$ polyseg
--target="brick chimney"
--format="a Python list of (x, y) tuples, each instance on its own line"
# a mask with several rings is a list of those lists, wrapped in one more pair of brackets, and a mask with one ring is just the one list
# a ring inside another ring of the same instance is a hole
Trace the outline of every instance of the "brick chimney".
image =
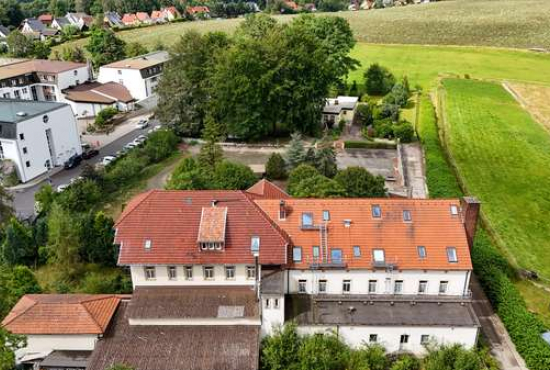
[(477, 198), (465, 196), (461, 200), (461, 204), (462, 218), (468, 241), (470, 249), (472, 249), (477, 227), (478, 220), (479, 216), (481, 203)]

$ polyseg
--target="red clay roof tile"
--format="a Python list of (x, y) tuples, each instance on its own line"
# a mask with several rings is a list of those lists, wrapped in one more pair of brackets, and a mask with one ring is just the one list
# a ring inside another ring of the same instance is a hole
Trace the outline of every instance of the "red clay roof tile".
[(30, 294), (22, 297), (2, 322), (2, 326), (11, 332), (17, 334), (104, 334), (120, 302), (120, 297), (113, 295), (71, 294)]
[(290, 195), (273, 183), (265, 179), (261, 179), (246, 191), (249, 193), (259, 196), (264, 199), (285, 199), (290, 198)]

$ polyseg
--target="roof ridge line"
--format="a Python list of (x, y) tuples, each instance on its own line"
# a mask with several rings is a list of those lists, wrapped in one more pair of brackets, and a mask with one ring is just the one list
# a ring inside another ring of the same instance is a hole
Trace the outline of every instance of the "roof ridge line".
[(26, 298), (25, 297), (33, 302), (32, 304), (21, 312), (19, 313), (9, 320), (5, 322), (2, 322), (2, 326), (5, 326), (11, 323), (22, 315), (29, 311), (32, 308), (38, 304), (37, 300), (31, 299), (27, 294), (22, 297), (22, 298)]
[[(270, 224), (273, 230), (277, 232), (286, 243), (287, 245), (291, 244), (291, 240), (290, 236), (271, 219), (268, 214), (264, 212), (258, 204), (252, 199), (248, 192), (241, 190), (241, 192), (245, 198), (247, 202), (249, 202), (253, 207), (260, 215), (265, 220)], [(288, 261), (284, 262), (287, 263)]]
[(147, 199), (151, 196), (150, 195), (157, 191), (157, 189), (151, 189), (147, 191), (142, 199), (129, 210), (124, 215), (124, 210), (121, 215), (121, 216), (116, 222), (114, 226), (116, 227), (120, 222), (121, 222), (131, 213), (140, 205)]
[(95, 318), (93, 314), (88, 310), (88, 306), (87, 308), (85, 304), (89, 302), (80, 302), (79, 304), (83, 307), (85, 311), (89, 316), (92, 320), (95, 325), (96, 325), (100, 332), (101, 334), (104, 331), (102, 327)]

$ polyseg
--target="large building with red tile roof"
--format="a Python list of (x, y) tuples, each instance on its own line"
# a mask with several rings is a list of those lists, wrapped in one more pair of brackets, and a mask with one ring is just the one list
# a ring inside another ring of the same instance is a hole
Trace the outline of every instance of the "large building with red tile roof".
[(67, 357), (78, 353), (78, 357), (85, 359), (90, 356), (98, 339), (105, 334), (108, 329), (121, 300), (120, 296), (101, 294), (29, 294), (22, 297), (2, 322), (2, 326), (12, 333), (26, 336), (28, 345), (16, 352), (18, 362), (29, 365), (36, 362), (45, 361), (67, 361)]
[(390, 352), (404, 350), (422, 354), (427, 341), (458, 343), (470, 347), (475, 344), (479, 323), (472, 310), (469, 289), (472, 266), (470, 254), (479, 208), (478, 201), (471, 199), (295, 199), (269, 181), (263, 179), (246, 191), (153, 191), (140, 195), (130, 202), (116, 224), (118, 241), (121, 245), (119, 264), (130, 266), (135, 288), (168, 286), (185, 288), (253, 286), (258, 289), (262, 335), (270, 334), (275, 326), (292, 319), (299, 323), (299, 333), (311, 333), (337, 330), (354, 346), (369, 341), (382, 343)]

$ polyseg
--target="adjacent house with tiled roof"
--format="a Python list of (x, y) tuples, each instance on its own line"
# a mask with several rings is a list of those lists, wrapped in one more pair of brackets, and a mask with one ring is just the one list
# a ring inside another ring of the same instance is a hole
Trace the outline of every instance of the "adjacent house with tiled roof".
[(152, 22), (150, 17), (148, 13), (146, 12), (137, 12), (136, 15), (137, 20), (141, 23), (147, 24)]
[[(113, 295), (62, 294), (30, 294), (22, 297), (2, 322), (2, 326), (10, 332), (16, 334), (25, 335), (27, 339), (27, 346), (16, 352), (17, 362), (29, 366), (35, 364), (40, 367), (45, 361), (49, 368), (84, 368), (98, 339), (106, 332), (119, 305), (121, 298)], [(69, 361), (74, 366), (66, 366)]]
[(110, 12), (104, 12), (104, 23), (110, 26), (111, 27), (120, 27), (124, 25), (120, 16), (117, 12), (108, 11)]
[(92, 16), (82, 12), (68, 12), (65, 16), (65, 17), (69, 22), (70, 24), (75, 26), (80, 30), (88, 29), (92, 26), (93, 22), (93, 18)]
[(168, 21), (166, 14), (159, 10), (155, 10), (151, 12), (151, 21), (155, 23), (163, 23)]
[(87, 82), (83, 84), (63, 90), (64, 98), (71, 106), (76, 117), (94, 117), (102, 110), (108, 107), (116, 108), (118, 111), (125, 112), (134, 110), (134, 104), (135, 100), (125, 86), (115, 82), (109, 82), (104, 84), (97, 82)]
[(257, 196), (263, 199), (278, 199), (280, 200), (290, 198), (290, 195), (273, 183), (265, 179), (262, 179), (255, 184), (246, 191), (254, 196)]
[(64, 27), (71, 25), (71, 24), (67, 18), (63, 17), (58, 17), (53, 20), (51, 24), (51, 28), (61, 30), (59, 31), (63, 30)]
[(164, 13), (167, 19), (167, 20), (172, 21), (182, 17), (180, 13), (175, 6), (170, 6), (161, 9), (161, 12)]
[(24, 59), (11, 62), (0, 66), (0, 98), (9, 98), (42, 101), (65, 101), (62, 91), (70, 87), (79, 85), (91, 79), (91, 70), (87, 64), (62, 61), (57, 61), (37, 59), (29, 60)]

